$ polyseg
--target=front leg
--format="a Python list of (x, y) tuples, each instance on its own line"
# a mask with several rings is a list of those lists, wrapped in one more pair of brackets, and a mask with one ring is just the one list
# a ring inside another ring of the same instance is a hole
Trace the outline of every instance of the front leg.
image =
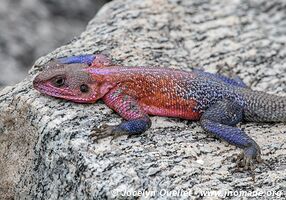
[(118, 137), (122, 135), (133, 135), (142, 133), (149, 129), (151, 125), (151, 121), (149, 117), (143, 110), (135, 99), (130, 96), (123, 94), (120, 88), (115, 88), (117, 89), (113, 89), (104, 96), (103, 99), (106, 105), (118, 113), (122, 117), (126, 120), (117, 126), (105, 126), (101, 129), (94, 130), (91, 136), (96, 140), (110, 136), (114, 138)]
[(244, 149), (241, 155), (238, 159), (238, 164), (246, 169), (254, 169), (253, 161), (261, 162), (261, 154), (260, 149), (257, 143), (250, 137), (244, 132), (236, 127), (234, 126), (241, 121), (243, 116), (243, 108), (238, 103), (227, 100), (223, 100), (225, 101), (220, 101), (210, 107), (202, 116), (200, 121), (203, 129), (232, 144), (238, 147)]
[(87, 54), (85, 55), (80, 55), (76, 56), (64, 57), (56, 59), (56, 62), (58, 62), (62, 64), (76, 64), (74, 63), (86, 64), (92, 67), (104, 67), (113, 65), (112, 61), (106, 56), (101, 54)]

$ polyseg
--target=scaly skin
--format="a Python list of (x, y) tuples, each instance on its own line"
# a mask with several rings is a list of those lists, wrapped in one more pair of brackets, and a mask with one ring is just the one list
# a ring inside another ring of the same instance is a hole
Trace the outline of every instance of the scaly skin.
[(126, 120), (117, 126), (113, 127), (106, 127), (102, 130), (103, 136), (98, 136), (98, 130), (92, 135), (98, 139), (109, 136), (117, 136), (125, 134), (139, 134), (144, 132), (151, 127), (150, 115), (174, 117), (191, 120), (199, 120), (203, 129), (228, 142), (244, 150), (239, 158), (238, 164), (246, 169), (253, 169), (253, 161), (261, 162), (260, 149), (257, 143), (245, 133), (235, 126), (241, 121), (268, 122), (275, 122), (286, 121), (286, 98), (250, 90), (240, 79), (231, 79), (218, 74), (213, 74), (197, 70), (190, 72), (179, 70), (164, 68), (140, 67), (128, 67), (115, 65), (106, 57), (102, 55), (82, 55), (64, 58), (60, 58), (49, 62), (44, 66), (45, 70), (38, 75), (33, 82), (34, 88), (44, 94), (81, 103), (93, 103), (102, 98), (106, 105), (115, 111)]

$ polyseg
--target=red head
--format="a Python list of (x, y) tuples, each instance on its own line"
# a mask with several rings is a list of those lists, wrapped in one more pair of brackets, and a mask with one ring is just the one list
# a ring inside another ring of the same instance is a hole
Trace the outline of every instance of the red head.
[(84, 69), (88, 67), (86, 64), (59, 64), (54, 62), (50, 62), (44, 66), (48, 67), (38, 75), (34, 78), (33, 84), (34, 88), (44, 94), (77, 102), (84, 103), (91, 103), (96, 101), (104, 96), (109, 90), (112, 86), (108, 84), (99, 82), (93, 79), (92, 75)]

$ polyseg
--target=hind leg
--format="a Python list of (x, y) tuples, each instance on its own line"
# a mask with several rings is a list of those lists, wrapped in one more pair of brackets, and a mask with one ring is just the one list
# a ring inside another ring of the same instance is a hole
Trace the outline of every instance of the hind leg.
[(210, 107), (202, 116), (200, 122), (203, 129), (226, 141), (231, 144), (243, 149), (242, 153), (238, 160), (238, 164), (246, 169), (254, 169), (254, 164), (253, 166), (254, 161), (261, 162), (261, 154), (260, 149), (257, 143), (249, 136), (243, 131), (234, 126), (242, 120), (243, 114), (243, 109), (238, 103), (228, 100), (224, 100), (218, 102)]

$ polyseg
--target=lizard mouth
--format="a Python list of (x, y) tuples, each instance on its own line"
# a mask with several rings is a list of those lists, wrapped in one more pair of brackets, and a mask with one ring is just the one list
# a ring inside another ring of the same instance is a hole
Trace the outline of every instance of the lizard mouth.
[(44, 94), (51, 96), (62, 98), (71, 97), (76, 96), (73, 93), (68, 90), (64, 88), (57, 88), (50, 84), (46, 84), (34, 82), (33, 85), (35, 89)]
[(46, 95), (55, 97), (57, 98), (69, 100), (78, 103), (94, 103), (98, 98), (94, 95), (88, 98), (80, 97), (78, 97), (78, 96), (67, 89), (63, 88), (59, 88), (52, 86), (54, 85), (49, 84), (37, 83), (33, 83), (34, 88), (41, 93)]

